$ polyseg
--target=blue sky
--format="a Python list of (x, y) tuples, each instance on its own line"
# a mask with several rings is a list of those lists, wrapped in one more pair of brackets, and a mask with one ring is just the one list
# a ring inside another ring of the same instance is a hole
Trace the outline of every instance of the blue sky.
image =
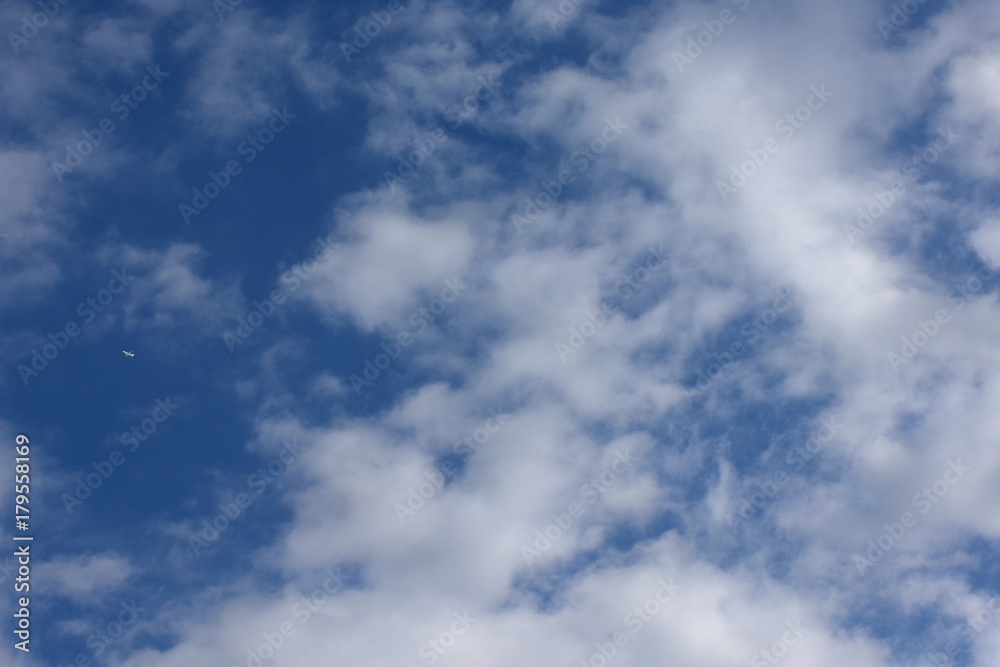
[[(0, 660), (13, 666), (550, 665), (753, 665), (987, 666), (1000, 651), (1000, 420), (999, 347), (1000, 16), (990, 0), (814, 3), (806, 1), (367, 3), (47, 0), (0, 3), (7, 49), (0, 61), (0, 351), (0, 437), (11, 445), (0, 462), (5, 502), (14, 503), (15, 436), (31, 438), (31, 653), (18, 650), (9, 615)], [(0, 554), (3, 608), (16, 610), (14, 546)], [(18, 532), (11, 518), (0, 530), (8, 546)]]

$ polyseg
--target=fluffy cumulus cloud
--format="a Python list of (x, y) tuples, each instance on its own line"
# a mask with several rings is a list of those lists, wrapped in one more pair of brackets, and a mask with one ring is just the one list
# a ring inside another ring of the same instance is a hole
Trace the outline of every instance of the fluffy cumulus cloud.
[[(219, 2), (129, 3), (105, 11), (65, 5), (3, 65), (16, 125), (0, 155), (10, 206), (1, 213), (5, 324), (0, 348), (9, 354), (3, 432), (59, 444), (39, 452), (32, 501), (58, 515), (63, 469), (111, 470), (82, 509), (40, 524), (37, 632), (58, 648), (10, 656), (10, 664), (62, 664), (75, 654), (103, 659), (86, 636), (110, 629), (130, 600), (144, 611), (99, 649), (122, 667), (190, 665), (647, 665), (993, 665), (1000, 645), (1000, 456), (998, 452), (1000, 232), (995, 183), (1000, 142), (1000, 16), (988, 0), (814, 3), (799, 1), (654, 2), (621, 7), (570, 0), (506, 5), (400, 2), (320, 7)], [(47, 163), (65, 156), (65, 128), (90, 128), (107, 104), (153, 61), (169, 69), (171, 90), (152, 95), (86, 165), (63, 181)], [(186, 397), (177, 418), (108, 468), (119, 439), (166, 391)], [(83, 330), (22, 385), (18, 370), (69, 318)], [(110, 388), (63, 416), (37, 405), (91, 392), (97, 367)], [(273, 108), (297, 113), (288, 131), (263, 133)], [(111, 366), (87, 360), (134, 345), (144, 353)], [(97, 299), (93, 326), (75, 308), (87, 296)], [(52, 121), (49, 130), (16, 109), (32, 105)], [(216, 195), (192, 201), (190, 188), (214, 181)], [(126, 272), (126, 289), (110, 294), (112, 271)], [(66, 110), (59, 90), (91, 107)], [(45, 86), (24, 76), (28, 68), (49, 73)], [(179, 202), (199, 209), (186, 223), (177, 214)], [(15, 27), (28, 6), (2, 14)]]

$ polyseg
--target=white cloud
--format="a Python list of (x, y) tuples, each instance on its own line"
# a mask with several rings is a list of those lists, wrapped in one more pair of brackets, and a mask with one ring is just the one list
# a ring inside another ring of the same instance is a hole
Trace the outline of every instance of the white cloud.
[(186, 87), (186, 116), (193, 126), (212, 136), (229, 141), (267, 119), (273, 108), (289, 104), (288, 97), (291, 89), (302, 89), (320, 106), (332, 106), (339, 79), (335, 58), (339, 55), (332, 50), (312, 46), (308, 16), (298, 15), (283, 21), (263, 18), (249, 6), (242, 6), (223, 21), (212, 20), (198, 23), (176, 41), (175, 48), (184, 53), (198, 55), (198, 68)]
[(67, 597), (77, 602), (88, 604), (96, 604), (113, 594), (136, 572), (136, 568), (126, 559), (113, 553), (73, 556), (59, 556), (36, 565), (38, 591), (47, 595)]
[(346, 312), (365, 330), (383, 327), (410, 328), (408, 316), (447, 289), (446, 281), (465, 280), (466, 268), (473, 255), (473, 238), (458, 219), (423, 220), (386, 204), (338, 215), (338, 234), (342, 236), (343, 247), (337, 249), (332, 258), (322, 264), (306, 285), (305, 294), (330, 315)]
[(175, 242), (162, 251), (125, 246), (105, 251), (106, 259), (115, 266), (121, 265), (133, 279), (127, 291), (125, 325), (131, 329), (160, 329), (162, 333), (175, 332), (183, 328), (186, 334), (219, 335), (222, 326), (234, 322), (243, 300), (237, 281), (233, 278), (212, 279), (204, 276), (208, 264), (206, 252), (195, 244)]

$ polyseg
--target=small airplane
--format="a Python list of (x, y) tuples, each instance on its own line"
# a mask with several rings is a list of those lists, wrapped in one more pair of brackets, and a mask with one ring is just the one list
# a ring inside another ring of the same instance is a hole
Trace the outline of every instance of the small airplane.
[(123, 353), (128, 357), (134, 357), (134, 353), (125, 351), (123, 349)]

